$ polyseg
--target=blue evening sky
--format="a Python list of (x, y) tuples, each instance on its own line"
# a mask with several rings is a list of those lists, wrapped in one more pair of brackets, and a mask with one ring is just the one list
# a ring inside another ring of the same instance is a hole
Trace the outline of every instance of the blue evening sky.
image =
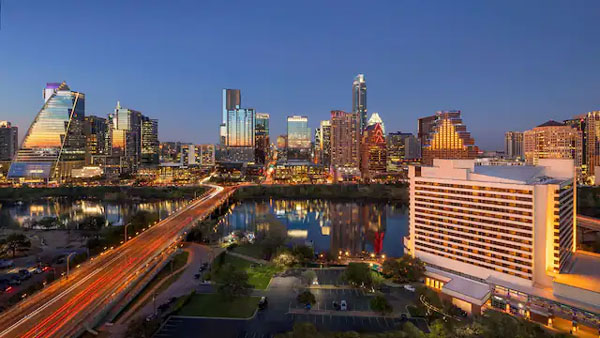
[(388, 131), (416, 131), (416, 119), (442, 109), (459, 109), (477, 144), (486, 149), (501, 149), (503, 133), (508, 130), (524, 130), (551, 119), (559, 120), (600, 108), (600, 1), (307, 1), (140, 1), (105, 0), (101, 1), (62, 0), (58, 1), (3, 0), (0, 39), (0, 119), (7, 119), (18, 125), (22, 136), (42, 105), (42, 89), (46, 83), (65, 80), (73, 89), (86, 93), (86, 113), (104, 116), (114, 108), (117, 99), (124, 105), (159, 119), (160, 140), (180, 140), (200, 143), (217, 142), (222, 88), (241, 88), (242, 104), (271, 114), (272, 137), (285, 132), (285, 117), (292, 114), (308, 115), (311, 127), (328, 118), (331, 109), (351, 110), (351, 82), (357, 73), (365, 73), (368, 87), (368, 111), (380, 113)]

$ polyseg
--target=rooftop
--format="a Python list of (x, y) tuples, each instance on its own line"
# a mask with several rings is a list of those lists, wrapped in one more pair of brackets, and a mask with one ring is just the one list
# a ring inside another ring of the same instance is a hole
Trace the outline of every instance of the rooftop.
[(550, 120), (542, 124), (537, 126), (538, 127), (552, 127), (561, 126), (565, 126), (565, 124), (564, 123), (552, 120)]
[(600, 293), (600, 255), (590, 254), (582, 252), (576, 252), (572, 258), (572, 264), (567, 272), (558, 274), (555, 278), (555, 282), (565, 284)]

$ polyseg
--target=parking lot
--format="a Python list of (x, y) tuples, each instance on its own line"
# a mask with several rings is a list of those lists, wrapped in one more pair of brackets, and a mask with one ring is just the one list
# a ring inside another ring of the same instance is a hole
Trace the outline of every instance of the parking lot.
[[(356, 289), (312, 289), (310, 290), (315, 296), (316, 302), (312, 307), (313, 309), (320, 310), (336, 310), (333, 306), (333, 301), (335, 301), (339, 304), (343, 300), (345, 300), (347, 304), (347, 311), (370, 311), (369, 303), (373, 294), (366, 293), (364, 290)], [(296, 302), (291, 302), (290, 308), (302, 308), (304, 307)]]
[(342, 269), (315, 269), (314, 271), (316, 272), (318, 283), (321, 285), (348, 285), (348, 283), (344, 281), (340, 278), (344, 270)]

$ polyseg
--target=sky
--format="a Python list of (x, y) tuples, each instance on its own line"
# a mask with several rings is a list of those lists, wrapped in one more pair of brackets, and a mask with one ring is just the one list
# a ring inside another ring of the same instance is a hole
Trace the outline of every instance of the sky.
[(417, 118), (433, 114), (437, 110), (459, 109), (478, 146), (487, 150), (502, 150), (504, 131), (529, 129), (550, 119), (562, 120), (600, 107), (600, 1), (417, 1), (210, 1), (148, 0), (58, 1), (2, 0), (0, 35), (0, 120), (9, 120), (19, 127), (21, 138), (43, 104), (42, 90), (47, 82), (66, 81), (72, 89), (86, 94), (86, 114), (104, 116), (113, 110), (118, 99), (124, 107), (139, 110), (159, 121), (159, 138), (163, 141), (218, 143), (222, 88), (239, 88), (242, 92), (242, 106), (271, 114), (271, 139), (285, 132), (286, 116), (307, 114), (311, 128), (328, 118), (332, 109), (351, 110), (351, 89), (353, 78), (359, 73), (365, 73), (368, 90), (368, 112), (379, 112), (387, 131), (416, 132)]

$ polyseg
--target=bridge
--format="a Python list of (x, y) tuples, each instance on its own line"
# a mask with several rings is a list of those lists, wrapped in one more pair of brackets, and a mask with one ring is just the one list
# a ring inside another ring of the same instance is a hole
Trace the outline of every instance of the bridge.
[(209, 191), (169, 217), (144, 231), (132, 239), (117, 247), (107, 250), (83, 264), (68, 276), (54, 282), (35, 294), (31, 295), (3, 313), (0, 317), (0, 337), (54, 337), (77, 336), (105, 321), (107, 316), (115, 306), (121, 306), (125, 297), (129, 297), (140, 280), (159, 265), (164, 263), (175, 250), (178, 243), (197, 220), (203, 219), (227, 202), (237, 187), (225, 187), (211, 186)]
[(577, 227), (587, 229), (587, 230), (600, 231), (600, 219), (582, 215), (578, 214), (576, 217), (577, 223)]

